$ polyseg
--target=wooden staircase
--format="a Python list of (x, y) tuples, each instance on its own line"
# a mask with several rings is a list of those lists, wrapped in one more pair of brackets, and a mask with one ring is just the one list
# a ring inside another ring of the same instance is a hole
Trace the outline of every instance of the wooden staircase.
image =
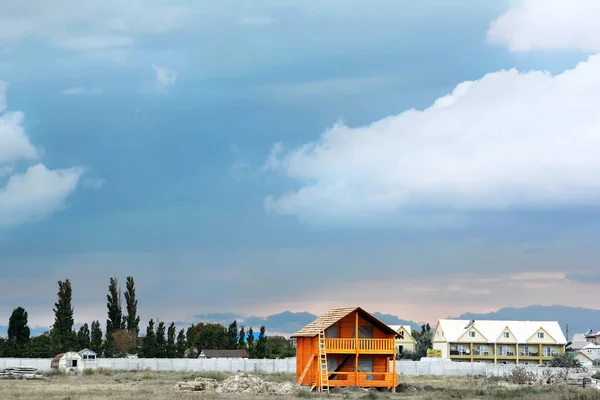
[(325, 335), (324, 331), (321, 331), (318, 336), (319, 344), (319, 376), (320, 378), (318, 383), (320, 392), (325, 392), (329, 393), (329, 376), (327, 358), (327, 352), (326, 348)]

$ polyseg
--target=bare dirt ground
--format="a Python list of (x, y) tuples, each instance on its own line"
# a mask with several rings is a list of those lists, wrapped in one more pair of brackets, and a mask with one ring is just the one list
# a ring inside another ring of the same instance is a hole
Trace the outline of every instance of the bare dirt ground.
[[(294, 377), (286, 374), (274, 375), (256, 375), (241, 377), (230, 374), (184, 373), (159, 373), (146, 371), (132, 372), (101, 372), (78, 377), (58, 376), (50, 376), (43, 380), (0, 380), (0, 400), (18, 400), (131, 400), (246, 399), (250, 400), (267, 398), (276, 399), (320, 398), (325, 396), (296, 388), (293, 384)], [(342, 399), (392, 399), (396, 398), (427, 399), (493, 399), (570, 400), (600, 400), (600, 390), (592, 389), (586, 390), (569, 388), (557, 385), (534, 386), (517, 386), (502, 381), (465, 377), (413, 377), (401, 376), (398, 394), (357, 389), (333, 390), (328, 397)], [(173, 387), (179, 382), (190, 381), (202, 377), (216, 379), (221, 389), (208, 391), (192, 391), (178, 390)]]

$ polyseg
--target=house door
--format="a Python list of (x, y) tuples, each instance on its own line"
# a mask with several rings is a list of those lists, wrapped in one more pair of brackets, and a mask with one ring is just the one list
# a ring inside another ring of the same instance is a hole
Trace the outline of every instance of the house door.
[[(374, 364), (373, 360), (374, 361), (373, 357), (365, 356), (360, 356), (358, 360), (358, 372), (373, 372)], [(372, 374), (369, 374), (365, 376), (367, 380), (373, 380), (374, 378)]]

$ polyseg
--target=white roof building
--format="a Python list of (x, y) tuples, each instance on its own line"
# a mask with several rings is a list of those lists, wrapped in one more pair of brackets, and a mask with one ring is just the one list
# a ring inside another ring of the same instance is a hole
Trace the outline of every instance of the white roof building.
[(401, 329), (399, 328), (403, 328), (409, 333), (407, 334), (412, 335), (411, 326), (409, 325), (387, 325), (391, 328), (396, 331), (398, 331)]
[(434, 336), (444, 336), (447, 342), (457, 342), (466, 334), (469, 329), (474, 328), (486, 339), (488, 343), (499, 343), (503, 341), (504, 337), (504, 331), (509, 330), (512, 334), (516, 342), (524, 344), (532, 341), (533, 336), (541, 329), (554, 339), (557, 344), (566, 344), (567, 342), (564, 334), (558, 322), (556, 321), (516, 321), (472, 320), (457, 320), (443, 319), (438, 321)]

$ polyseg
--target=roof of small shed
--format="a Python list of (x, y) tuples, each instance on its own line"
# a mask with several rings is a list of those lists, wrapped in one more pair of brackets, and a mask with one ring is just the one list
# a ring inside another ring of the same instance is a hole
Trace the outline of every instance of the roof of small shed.
[(391, 335), (398, 336), (398, 333), (393, 329), (360, 307), (343, 307), (332, 309), (323, 314), (315, 320), (307, 325), (291, 336), (292, 338), (297, 337), (313, 337), (318, 335), (322, 331), (328, 328), (348, 315), (356, 311), (372, 324), (380, 329), (385, 333)]

